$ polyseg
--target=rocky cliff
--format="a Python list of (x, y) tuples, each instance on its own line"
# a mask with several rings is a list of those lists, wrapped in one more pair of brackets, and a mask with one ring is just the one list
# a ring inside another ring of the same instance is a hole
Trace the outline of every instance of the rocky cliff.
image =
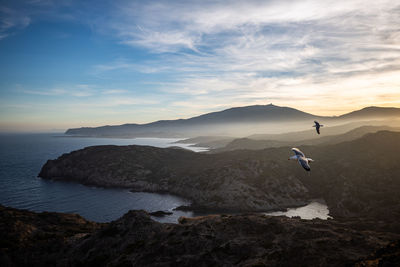
[(280, 159), (272, 160), (247, 153), (236, 153), (211, 155), (196, 153), (180, 149), (168, 148), (158, 148), (146, 146), (98, 146), (83, 149), (66, 154), (55, 160), (49, 160), (43, 167), (38, 176), (49, 179), (59, 179), (76, 181), (85, 184), (91, 184), (101, 186), (127, 187), (137, 191), (162, 192), (169, 192), (192, 200), (194, 208), (204, 208), (214, 210), (256, 211), (263, 211), (301, 205), (306, 203), (308, 196), (307, 190), (297, 177), (288, 173), (284, 176), (280, 175)]
[(193, 218), (180, 218), (180, 224), (164, 224), (153, 221), (145, 211), (130, 211), (118, 220), (105, 224), (99, 224), (86, 221), (77, 215), (53, 213), (36, 213), (8, 208), (0, 207), (0, 266), (7, 266), (351, 266), (374, 262), (376, 267), (381, 262), (386, 263), (399, 264), (398, 258), (390, 257), (399, 248), (388, 243), (399, 238), (399, 234), (382, 231), (380, 223), (363, 220), (338, 221), (334, 220), (302, 220), (297, 218), (273, 217), (257, 214), (231, 215), (218, 215)]
[(24, 210), (9, 208), (0, 205), (0, 266), (6, 267), (9, 266), (56, 266), (61, 254), (69, 249), (75, 244), (77, 240), (82, 240), (92, 233), (106, 225), (85, 220), (81, 216), (74, 214), (51, 213), (51, 212), (36, 213)]
[(316, 161), (312, 163), (311, 173), (306, 173), (297, 163), (286, 161), (291, 154), (290, 148), (276, 148), (254, 151), (239, 150), (215, 154), (201, 154), (179, 149), (168, 149), (140, 146), (105, 146), (91, 147), (66, 154), (55, 160), (49, 160), (43, 167), (38, 176), (49, 179), (63, 179), (102, 186), (118, 186), (132, 188), (138, 191), (166, 191), (191, 199), (194, 206), (210, 209), (221, 209), (245, 211), (261, 211), (301, 205), (311, 197), (325, 198), (332, 215), (342, 217), (370, 217), (391, 222), (393, 217), (400, 218), (400, 152), (400, 133), (385, 131), (372, 134), (368, 134), (359, 139), (334, 145), (306, 146), (299, 148)]

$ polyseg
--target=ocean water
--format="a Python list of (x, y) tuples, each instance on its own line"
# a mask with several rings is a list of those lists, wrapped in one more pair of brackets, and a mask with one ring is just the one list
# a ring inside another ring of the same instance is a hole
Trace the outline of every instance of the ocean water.
[[(197, 152), (207, 150), (206, 148), (192, 147), (188, 144), (173, 144), (179, 139), (167, 138), (147, 138), (125, 139), (101, 138), (69, 137), (53, 134), (18, 134), (12, 135), (0, 134), (0, 204), (11, 207), (36, 211), (50, 211), (72, 213), (77, 213), (87, 219), (99, 222), (107, 222), (117, 219), (129, 210), (136, 209), (143, 209), (151, 212), (160, 210), (171, 211), (176, 207), (182, 205), (189, 205), (191, 201), (169, 194), (164, 194), (133, 192), (125, 189), (108, 189), (81, 185), (76, 183), (48, 181), (37, 177), (41, 168), (48, 159), (55, 159), (64, 153), (94, 145), (150, 145), (159, 147), (180, 146)], [(309, 205), (304, 208), (299, 216), (306, 218), (311, 214), (317, 214), (318, 218), (326, 219), (328, 212), (326, 205), (321, 206)], [(172, 215), (154, 219), (164, 222), (176, 222), (181, 215), (191, 217), (197, 215), (191, 212), (181, 211), (173, 211)], [(287, 215), (285, 212), (271, 215)], [(289, 217), (292, 211), (288, 210)], [(323, 210), (319, 213), (315, 210)]]
[[(148, 211), (169, 210), (181, 205), (189, 205), (190, 201), (168, 194), (142, 193), (134, 192), (124, 189), (109, 189), (85, 186), (76, 183), (48, 181), (37, 177), (41, 168), (48, 159), (55, 159), (64, 153), (94, 145), (128, 145), (132, 144), (157, 146), (158, 147), (179, 146), (198, 151), (206, 150), (204, 148), (192, 147), (188, 144), (172, 144), (179, 139), (149, 138), (125, 139), (68, 137), (52, 134), (23, 134), (9, 135), (1, 134), (0, 139), (0, 204), (7, 206), (35, 211), (51, 211), (73, 213), (77, 213), (90, 220), (101, 222), (106, 222), (119, 218), (130, 209), (144, 209)], [(179, 216), (192, 216), (191, 212), (176, 211), (173, 215), (159, 220), (175, 222)]]

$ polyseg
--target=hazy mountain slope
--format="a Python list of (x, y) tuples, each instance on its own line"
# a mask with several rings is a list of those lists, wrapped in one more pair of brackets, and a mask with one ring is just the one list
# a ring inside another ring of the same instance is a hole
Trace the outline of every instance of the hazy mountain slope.
[(383, 117), (389, 118), (393, 117), (394, 118), (399, 118), (400, 116), (400, 110), (399, 108), (387, 107), (380, 107), (370, 106), (372, 107), (367, 107), (360, 110), (354, 111), (340, 116), (337, 118), (344, 119), (361, 119), (368, 118), (372, 119), (381, 118), (385, 118)]
[(128, 124), (112, 126), (92, 127), (85, 127), (66, 130), (66, 134), (73, 135), (122, 137), (193, 137), (201, 135), (213, 135), (244, 136), (259, 132), (282, 132), (295, 131), (296, 128), (305, 129), (304, 122), (309, 121), (311, 128), (312, 122), (316, 119), (334, 124), (343, 123), (352, 120), (360, 120), (390, 118), (400, 115), (400, 109), (394, 108), (389, 108), (371, 107), (340, 116), (336, 117), (328, 117), (318, 116), (303, 112), (299, 110), (288, 107), (281, 107), (270, 104), (271, 105), (259, 105), (233, 108), (217, 112), (214, 112), (187, 119), (171, 120), (166, 120), (158, 121), (146, 124)]
[(299, 141), (315, 139), (319, 139), (327, 136), (331, 136), (343, 134), (348, 132), (354, 129), (364, 126), (381, 126), (396, 127), (400, 127), (400, 121), (395, 120), (370, 120), (366, 121), (347, 122), (343, 124), (334, 124), (332, 125), (324, 121), (320, 121), (324, 126), (320, 129), (321, 133), (320, 135), (317, 134), (315, 128), (313, 128), (313, 122), (308, 122), (308, 130), (289, 132), (277, 134), (256, 134), (250, 135), (245, 138), (256, 140), (263, 140), (286, 141)]
[(258, 105), (232, 108), (218, 112), (209, 113), (196, 117), (186, 120), (191, 123), (201, 123), (205, 124), (214, 123), (239, 123), (275, 121), (281, 121), (304, 120), (319, 117), (293, 108), (287, 107), (281, 107), (270, 104), (268, 105)]
[(194, 144), (194, 146), (211, 148), (212, 149), (221, 148), (225, 146), (229, 143), (236, 139), (235, 137), (223, 136), (197, 136), (197, 137), (185, 139), (174, 142), (177, 143)]
[[(91, 127), (86, 127), (66, 130), (66, 134), (73, 135), (103, 136), (120, 137), (136, 137), (140, 136), (147, 137), (192, 137), (202, 135), (231, 135), (236, 132), (242, 135), (246, 134), (249, 124), (253, 127), (258, 124), (294, 121), (311, 120), (316, 116), (294, 109), (286, 107), (280, 107), (272, 105), (267, 105), (263, 106), (252, 106), (229, 109), (217, 112), (210, 113), (188, 119), (158, 121), (146, 124), (128, 124), (113, 126)], [(255, 127), (262, 129), (266, 125), (259, 125)]]
[[(223, 147), (218, 148), (211, 151), (212, 153), (216, 153), (224, 151), (230, 151), (240, 149), (246, 149), (257, 150), (269, 148), (273, 147), (292, 146), (308, 145), (331, 144), (335, 144), (356, 139), (361, 137), (366, 134), (384, 130), (396, 131), (400, 131), (400, 128), (396, 128), (387, 126), (363, 126), (358, 128), (357, 128), (343, 134), (335, 135), (330, 135), (326, 136), (322, 135), (317, 135), (314, 131), (314, 135), (318, 137), (316, 138), (305, 140), (284, 141), (268, 140), (256, 140), (248, 138), (244, 138), (236, 139), (230, 142)], [(294, 133), (290, 133), (290, 135), (295, 135)], [(279, 137), (279, 135), (274, 135), (275, 137)]]
[(188, 119), (170, 120), (158, 121), (146, 124), (128, 124), (115, 126), (87, 127), (66, 130), (66, 134), (73, 135), (106, 136), (160, 136), (164, 137), (169, 136), (196, 136), (204, 134), (209, 135), (229, 135), (234, 131), (240, 129), (240, 125), (247, 124), (271, 123), (291, 121), (311, 120), (318, 117), (292, 108), (270, 105), (261, 105), (233, 108), (217, 112), (210, 113)]

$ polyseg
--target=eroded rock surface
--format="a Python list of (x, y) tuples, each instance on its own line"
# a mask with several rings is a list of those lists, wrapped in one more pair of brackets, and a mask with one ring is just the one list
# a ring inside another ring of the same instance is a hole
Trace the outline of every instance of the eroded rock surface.
[(49, 160), (43, 167), (39, 175), (41, 177), (55, 180), (60, 179), (107, 187), (111, 186), (131, 188), (136, 191), (159, 192), (169, 192), (192, 200), (194, 207), (215, 210), (255, 211), (262, 211), (302, 205), (306, 203), (309, 197), (307, 188), (295, 176), (288, 173), (282, 177), (278, 160), (271, 160), (248, 153), (232, 153), (213, 155), (196, 153), (180, 149), (166, 148), (158, 148), (147, 146), (93, 146), (66, 154), (55, 160)]
[(146, 147), (147, 146), (104, 146), (90, 147), (64, 155), (55, 160), (49, 160), (43, 167), (39, 176), (50, 179), (62, 179), (101, 186), (114, 186), (131, 188), (136, 191), (167, 192), (185, 197), (193, 201), (193, 207), (209, 209), (244, 211), (263, 211), (303, 205), (312, 197), (325, 199), (333, 217), (359, 218), (363, 217), (386, 221), (391, 228), (398, 228), (400, 215), (400, 133), (385, 131), (372, 134), (368, 134), (356, 140), (333, 145), (299, 147), (309, 156), (315, 160), (311, 165), (311, 173), (306, 173), (297, 163), (286, 161), (291, 154), (290, 148), (286, 147), (252, 151), (242, 150), (213, 154), (202, 154), (179, 149)]
[(398, 258), (390, 258), (391, 252), (398, 251), (398, 247), (390, 247), (389, 243), (393, 240), (399, 239), (400, 235), (384, 231), (374, 221), (358, 220), (339, 221), (333, 220), (302, 220), (298, 218), (275, 217), (256, 214), (228, 215), (215, 215), (193, 218), (180, 217), (180, 224), (164, 224), (152, 220), (146, 211), (130, 211), (118, 220), (105, 224), (89, 222), (76, 215), (53, 213), (39, 213), (0, 207), (1, 231), (0, 266), (7, 266), (349, 266), (375, 261), (375, 256), (399, 264)]

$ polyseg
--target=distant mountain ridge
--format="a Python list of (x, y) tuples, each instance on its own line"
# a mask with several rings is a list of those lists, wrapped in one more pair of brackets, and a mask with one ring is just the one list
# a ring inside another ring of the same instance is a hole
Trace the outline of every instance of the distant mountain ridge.
[[(399, 132), (400, 128), (391, 127), (387, 126), (361, 126), (342, 134), (334, 135), (316, 136), (318, 137), (307, 139), (295, 139), (289, 140), (284, 138), (288, 136), (293, 136), (297, 133), (291, 133), (279, 135), (275, 135), (276, 138), (277, 136), (284, 137), (280, 140), (268, 139), (259, 139), (243, 138), (235, 139), (228, 143), (224, 146), (211, 150), (213, 154), (225, 151), (229, 151), (241, 149), (259, 150), (274, 147), (294, 146), (305, 145), (326, 145), (335, 144), (343, 142), (350, 141), (361, 137), (367, 134), (385, 130), (395, 132)], [(300, 137), (305, 136), (304, 133), (300, 132)]]
[(68, 129), (64, 134), (71, 135), (96, 136), (113, 137), (181, 137), (179, 136), (191, 137), (201, 135), (223, 135), (244, 127), (239, 125), (258, 125), (268, 123), (285, 123), (317, 120), (332, 121), (357, 119), (395, 116), (400, 117), (400, 108), (369, 107), (339, 116), (319, 116), (308, 113), (289, 107), (281, 107), (270, 104), (268, 105), (257, 105), (232, 108), (216, 112), (209, 113), (187, 119), (167, 120), (162, 120), (145, 124), (127, 124), (111, 126), (91, 127), (87, 127)]

